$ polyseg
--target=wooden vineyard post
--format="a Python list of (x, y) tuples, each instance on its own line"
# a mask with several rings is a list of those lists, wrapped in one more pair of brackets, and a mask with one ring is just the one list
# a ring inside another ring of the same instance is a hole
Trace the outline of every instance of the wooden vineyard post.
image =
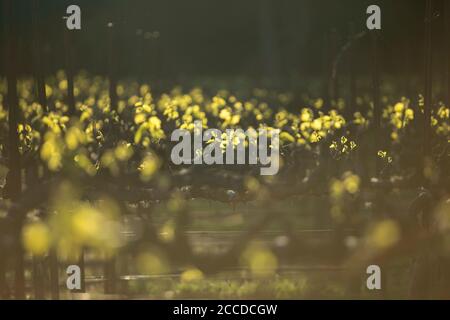
[(66, 66), (67, 86), (67, 101), (69, 109), (69, 115), (71, 116), (75, 115), (76, 111), (75, 107), (74, 84), (73, 62), (72, 59), (73, 54), (72, 53), (73, 49), (72, 42), (71, 30), (69, 30), (64, 26), (64, 37), (65, 59)]
[[(380, 134), (381, 116), (382, 112), (380, 102), (380, 86), (379, 63), (379, 52), (378, 35), (377, 31), (373, 30), (371, 31), (372, 53), (372, 90), (373, 112), (373, 123), (374, 145), (375, 149), (374, 156), (376, 156), (376, 154), (380, 149), (381, 143)], [(375, 170), (377, 176), (378, 172), (379, 174), (380, 163), (379, 159), (377, 158)]]
[[(351, 48), (349, 52), (348, 58), (349, 86), (349, 96), (348, 103), (346, 107), (347, 111), (346, 113), (347, 117), (351, 119), (353, 115), (356, 110), (356, 100), (357, 94), (356, 90), (355, 59), (356, 56), (354, 52), (354, 48)], [(354, 25), (355, 24), (351, 23), (349, 25), (349, 33), (348, 40), (351, 42), (355, 34)]]
[(155, 95), (161, 94), (163, 86), (162, 83), (161, 60), (161, 50), (160, 35), (158, 31), (154, 31), (152, 35), (151, 41), (152, 45), (151, 47), (153, 52), (152, 53), (152, 61), (153, 67), (152, 65), (153, 79), (153, 86)]
[(445, 89), (444, 91), (445, 95), (445, 103), (447, 107), (450, 106), (450, 1), (444, 1), (444, 9), (445, 29), (443, 42), (444, 42), (445, 49), (444, 60), (445, 58), (444, 64), (446, 67), (446, 78), (444, 83)]
[[(0, 261), (0, 299), (6, 300), (8, 297), (6, 278), (6, 263), (5, 259), (2, 259), (2, 261)], [(4, 254), (3, 249), (1, 253), (3, 256)]]
[(45, 78), (42, 65), (41, 52), (41, 41), (40, 34), (41, 30), (40, 25), (40, 9), (39, 0), (33, 0), (32, 26), (33, 30), (33, 39), (34, 61), (34, 68), (37, 90), (37, 94), (39, 103), (44, 110), (48, 112), (48, 108), (45, 87)]
[(331, 104), (329, 93), (329, 78), (330, 62), (328, 48), (329, 50), (329, 34), (325, 32), (323, 39), (322, 49), (323, 53), (322, 54), (322, 78), (323, 76), (322, 83), (323, 83), (322, 88), (322, 93), (324, 101), (324, 105), (325, 111), (329, 110), (330, 108), (330, 102)]
[[(34, 298), (40, 300), (45, 298), (45, 287), (44, 278), (45, 280), (44, 271), (44, 261), (43, 257), (39, 256), (32, 256), (32, 275), (34, 294)], [(36, 188), (38, 181), (38, 167), (37, 162), (33, 161), (24, 168), (25, 172), (25, 180), (26, 188)]]
[[(114, 38), (114, 26), (113, 22), (108, 22), (108, 62), (109, 84), (109, 91), (111, 110), (117, 110), (117, 91), (116, 68)], [(104, 277), (105, 275), (104, 290), (105, 294), (112, 294), (116, 292), (115, 280), (116, 276), (115, 265), (116, 262), (114, 257), (113, 257), (104, 262)]]
[[(349, 96), (345, 111), (346, 119), (352, 119), (354, 114), (356, 111), (356, 99), (357, 95), (356, 90), (356, 83), (355, 58), (356, 56), (355, 51), (356, 47), (352, 47), (349, 51), (348, 56), (348, 65), (349, 87)], [(349, 289), (354, 298), (361, 298), (361, 292), (362, 276), (355, 276), (350, 279), (349, 285)], [(355, 36), (355, 27), (353, 22), (350, 22), (348, 28), (348, 41), (353, 41), (353, 37)], [(358, 151), (356, 154), (357, 156), (356, 162), (357, 166), (357, 174), (361, 177), (364, 170), (359, 167), (360, 162), (361, 158)]]
[[(423, 114), (421, 119), (422, 123), (422, 157), (418, 164), (419, 177), (423, 186), (427, 187), (428, 183), (428, 179), (425, 174), (425, 170), (428, 160), (431, 155), (431, 120), (432, 98), (432, 33), (433, 11), (433, 0), (426, 0), (425, 12), (424, 53), (424, 97)], [(414, 299), (428, 299), (433, 290), (433, 280), (430, 276), (433, 270), (432, 264), (436, 263), (430, 247), (431, 242), (428, 243), (419, 250), (415, 258), (415, 263), (411, 280), (410, 297)], [(429, 200), (419, 195), (419, 197), (415, 200), (411, 206), (416, 211), (420, 210), (423, 211), (423, 216), (431, 216), (430, 209), (432, 206)], [(419, 225), (417, 226), (423, 230), (427, 229), (427, 226)]]
[[(33, 12), (32, 13), (33, 45), (33, 66), (35, 75), (37, 98), (44, 111), (48, 112), (48, 107), (46, 99), (44, 75), (42, 69), (41, 57), (40, 20), (40, 11), (39, 0), (33, 0), (32, 5)], [(43, 299), (45, 296), (44, 280), (43, 259), (37, 256), (33, 256), (32, 261), (33, 284), (34, 290), (34, 295), (35, 299)], [(38, 164), (33, 161), (25, 170), (27, 171), (26, 180), (27, 187), (36, 185), (38, 177)]]
[(109, 85), (109, 91), (111, 110), (117, 110), (117, 94), (116, 90), (117, 86), (117, 83), (115, 75), (115, 66), (116, 60), (115, 62), (114, 41), (114, 26), (113, 22), (109, 22), (108, 25), (108, 63)]
[(105, 294), (112, 294), (116, 293), (116, 260), (114, 257), (110, 257), (112, 258), (107, 259), (104, 264), (104, 277), (105, 275), (104, 290)]
[[(76, 115), (76, 107), (74, 89), (74, 74), (75, 76), (73, 61), (73, 53), (74, 49), (72, 32), (76, 32), (73, 30), (68, 30), (66, 27), (64, 30), (65, 54), (66, 63), (67, 85), (67, 90), (69, 110), (69, 114), (72, 116)], [(55, 279), (53, 284), (54, 292), (55, 297), (59, 297), (59, 279), (58, 275), (59, 271), (58, 265), (58, 261), (55, 252), (54, 255), (51, 259), (54, 271), (53, 272)], [(79, 292), (85, 292), (85, 271), (84, 254), (84, 250), (82, 249), (79, 257), (78, 264), (81, 274), (81, 287)], [(95, 121), (94, 123), (94, 129), (95, 127)]]
[(137, 29), (135, 35), (136, 42), (135, 59), (134, 63), (135, 63), (135, 72), (137, 76), (139, 87), (144, 81), (143, 71), (144, 69), (142, 65), (145, 61), (143, 51), (144, 53), (144, 39), (143, 30), (141, 29)]
[(50, 278), (50, 285), (51, 299), (55, 300), (59, 300), (59, 265), (57, 255), (55, 249), (52, 249), (49, 254), (48, 258), (49, 262)]
[[(432, 99), (432, 76), (433, 78), (432, 69), (432, 33), (433, 11), (433, 0), (426, 0), (425, 36), (424, 44), (425, 42), (425, 60), (424, 64), (425, 70), (424, 99), (423, 122), (423, 133), (422, 150), (423, 154), (422, 167), (422, 176), (429, 157), (431, 154), (431, 121)], [(426, 185), (426, 176), (423, 181)]]
[[(6, 254), (6, 250), (5, 246), (1, 245), (0, 248), (0, 255), (6, 258), (0, 260), (0, 299), (6, 299), (8, 298), (8, 294), (6, 278), (6, 269), (7, 263)], [(3, 35), (6, 39), (7, 34), (7, 30), (6, 17), (5, 11), (7, 8), (5, 0), (2, 4), (2, 8), (3, 16), (2, 14), (3, 24), (3, 32), (2, 37)], [(0, 224), (0, 230), (4, 230), (3, 224)], [(4, 61), (1, 62), (5, 65), (6, 65)], [(0, 195), (3, 197), (4, 195), (5, 194)]]
[(330, 43), (329, 72), (329, 77), (328, 81), (329, 83), (328, 87), (330, 100), (330, 109), (332, 106), (331, 104), (336, 104), (337, 106), (337, 101), (339, 97), (339, 92), (338, 87), (339, 89), (337, 71), (338, 70), (334, 70), (334, 61), (336, 58), (338, 50), (338, 34), (337, 30), (333, 28), (330, 32)]
[[(7, 99), (9, 119), (8, 122), (9, 129), (8, 136), (9, 163), (8, 164), (9, 170), (5, 187), (10, 199), (16, 201), (20, 198), (21, 188), (21, 170), (19, 146), (19, 139), (17, 130), (19, 119), (19, 109), (17, 93), (17, 75), (16, 64), (17, 54), (16, 47), (17, 43), (15, 23), (15, 12), (12, 0), (5, 0), (3, 3), (5, 16), (6, 52), (7, 79), (8, 91)], [(25, 298), (25, 277), (24, 254), (21, 240), (22, 218), (13, 216), (14, 222), (13, 230), (15, 238), (15, 266), (14, 264), (15, 274), (14, 282), (15, 290), (15, 298), (20, 299)]]
[(413, 74), (411, 70), (412, 66), (411, 59), (411, 55), (410, 51), (411, 45), (411, 40), (409, 36), (408, 36), (402, 41), (403, 61), (403, 76), (404, 80), (402, 91), (406, 98), (408, 98), (412, 103), (413, 99), (413, 91), (411, 87), (411, 78)]
[(334, 102), (335, 104), (339, 94), (338, 91), (338, 84), (337, 75), (334, 74), (334, 60), (337, 54), (338, 38), (338, 34), (336, 29), (333, 29), (324, 35), (323, 54), (323, 85), (324, 105), (325, 111), (330, 111), (333, 107)]
[(44, 284), (44, 280), (42, 266), (43, 266), (42, 262), (43, 262), (41, 257), (38, 257), (34, 256), (32, 261), (33, 283), (34, 291), (34, 295), (35, 299), (41, 300), (44, 299), (45, 295)]
[(17, 57), (16, 50), (16, 38), (13, 14), (14, 12), (12, 0), (6, 0), (4, 3), (4, 11), (6, 15), (5, 19), (6, 27), (5, 27), (7, 39), (6, 50), (7, 81), (8, 89), (7, 100), (9, 117), (8, 121), (9, 130), (8, 134), (9, 152), (9, 160), (8, 164), (9, 170), (7, 177), (7, 186), (5, 186), (9, 197), (13, 200), (18, 200), (21, 192), (21, 170), (20, 163), (19, 140), (17, 129), (19, 118), (19, 109), (17, 93), (17, 80), (16, 61)]
[[(375, 30), (371, 30), (370, 33), (371, 39), (372, 61), (372, 90), (373, 112), (373, 141), (375, 150), (373, 150), (369, 157), (376, 157), (375, 168), (375, 173), (374, 177), (376, 177), (380, 174), (381, 166), (381, 161), (377, 154), (379, 150), (383, 149), (384, 144), (381, 127), (382, 113), (382, 109), (380, 95), (380, 61), (379, 38), (379, 31)], [(376, 191), (376, 199), (374, 208), (376, 217), (382, 220), (385, 213), (385, 199), (387, 191), (386, 189), (378, 187)], [(384, 299), (387, 299), (387, 294), (388, 272), (389, 274), (388, 265), (379, 265), (383, 273), (381, 289), (381, 294)]]

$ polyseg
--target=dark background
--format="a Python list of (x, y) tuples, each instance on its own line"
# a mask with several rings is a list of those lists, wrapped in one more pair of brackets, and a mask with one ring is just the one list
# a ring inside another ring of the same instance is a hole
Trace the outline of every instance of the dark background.
[[(366, 7), (371, 4), (379, 4), (382, 9), (381, 53), (383, 72), (397, 74), (405, 71), (420, 72), (422, 64), (425, 0), (394, 0), (376, 1), (354, 0), (149, 0), (145, 1), (103, 0), (66, 1), (62, 0), (40, 0), (40, 12), (32, 11), (32, 1), (14, 1), (17, 13), (15, 19), (18, 35), (18, 60), (20, 73), (29, 73), (33, 71), (32, 54), (32, 18), (38, 21), (42, 58), (40, 62), (47, 74), (64, 67), (65, 60), (64, 39), (65, 22), (62, 18), (68, 5), (75, 4), (81, 6), (82, 30), (70, 32), (70, 50), (76, 71), (82, 68), (94, 73), (107, 73), (109, 40), (107, 22), (114, 21), (114, 35), (113, 48), (116, 72), (121, 76), (170, 78), (204, 76), (222, 77), (235, 76), (281, 78), (300, 76), (320, 75), (336, 50), (347, 41), (351, 23), (356, 33), (366, 29)], [(364, 38), (355, 47), (352, 61), (358, 71), (365, 72), (370, 60), (370, 42)], [(443, 24), (440, 13), (443, 1), (436, 0), (435, 45), (435, 54), (439, 56)], [(2, 31), (1, 48), (4, 48), (5, 35)], [(7, 63), (2, 49), (2, 61)], [(4, 63), (0, 71), (4, 74)]]

